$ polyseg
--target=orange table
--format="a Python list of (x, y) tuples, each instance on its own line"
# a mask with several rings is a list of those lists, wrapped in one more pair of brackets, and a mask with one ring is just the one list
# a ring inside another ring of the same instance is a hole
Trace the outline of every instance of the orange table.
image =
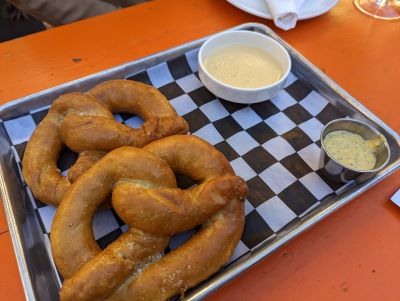
[[(210, 300), (380, 300), (400, 300), (398, 277), (400, 269), (400, 209), (388, 200), (400, 185), (400, 172), (397, 172), (328, 218), (294, 240), (211, 296)], [(272, 27), (272, 22), (257, 18), (240, 11), (222, 0), (159, 0), (8, 42), (0, 44), (0, 104), (71, 80), (187, 42), (245, 22), (260, 22)], [(363, 15), (357, 11), (350, 0), (342, 0), (340, 4), (327, 14), (311, 20), (300, 22), (295, 30), (287, 32), (277, 31), (287, 41), (396, 131), (400, 131), (400, 107), (398, 82), (400, 69), (400, 23), (378, 21)], [(4, 215), (0, 205), (0, 294), (3, 300), (23, 300), (24, 296)]]

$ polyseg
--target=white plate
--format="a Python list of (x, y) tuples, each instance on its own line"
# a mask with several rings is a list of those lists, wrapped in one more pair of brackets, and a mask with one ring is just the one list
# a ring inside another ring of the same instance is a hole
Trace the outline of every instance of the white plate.
[[(311, 18), (316, 17), (325, 13), (334, 7), (340, 0), (306, 0), (301, 7), (299, 13), (299, 20), (302, 20)], [(273, 19), (270, 12), (265, 0), (226, 0), (231, 4), (240, 9), (256, 16), (272, 20)]]

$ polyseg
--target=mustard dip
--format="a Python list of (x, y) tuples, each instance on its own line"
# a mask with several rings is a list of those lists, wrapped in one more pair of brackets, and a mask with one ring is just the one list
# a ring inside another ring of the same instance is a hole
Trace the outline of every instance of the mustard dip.
[(365, 140), (362, 136), (348, 131), (338, 130), (327, 134), (324, 140), (325, 149), (329, 154), (343, 165), (350, 168), (360, 170), (370, 170), (374, 168), (376, 161), (376, 141), (372, 140)]
[(222, 46), (214, 50), (205, 60), (204, 64), (207, 71), (218, 80), (226, 84), (240, 88), (258, 88), (266, 86), (277, 81), (282, 77), (283, 73), (278, 61), (267, 52), (259, 48), (251, 46), (238, 44), (230, 44), (232, 45)]

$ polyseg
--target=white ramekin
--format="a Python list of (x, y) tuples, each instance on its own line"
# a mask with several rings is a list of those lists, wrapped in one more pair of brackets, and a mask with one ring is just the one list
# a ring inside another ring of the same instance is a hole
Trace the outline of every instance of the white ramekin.
[[(291, 60), (289, 54), (283, 46), (273, 39), (263, 34), (255, 32), (241, 30), (243, 31), (229, 31), (218, 34), (207, 40), (201, 47), (198, 54), (199, 70), (199, 76), (204, 85), (210, 92), (223, 99), (238, 103), (255, 103), (264, 101), (269, 99), (284, 88), (287, 78), (291, 69)], [(282, 77), (277, 81), (271, 84), (258, 88), (240, 88), (221, 82), (211, 75), (204, 66), (204, 62), (208, 55), (221, 46), (231, 45), (229, 44), (239, 44), (258, 47), (264, 50), (270, 54), (278, 61), (282, 69), (283, 73)]]

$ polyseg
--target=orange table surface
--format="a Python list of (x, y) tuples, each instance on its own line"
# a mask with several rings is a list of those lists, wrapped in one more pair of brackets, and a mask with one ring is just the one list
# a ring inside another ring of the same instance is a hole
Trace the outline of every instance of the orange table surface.
[[(220, 0), (156, 0), (145, 4), (0, 44), (0, 104), (126, 62), (247, 22), (260, 22), (273, 28), (288, 42), (386, 123), (398, 132), (400, 131), (400, 97), (398, 84), (400, 71), (400, 22), (386, 22), (370, 18), (357, 11), (350, 0), (343, 0), (330, 12), (317, 18), (299, 22), (294, 30), (287, 32), (275, 29), (272, 22), (249, 15)], [(398, 277), (400, 269), (400, 209), (388, 199), (400, 186), (400, 171), (384, 180), (343, 208), (301, 235), (209, 297), (208, 300), (326, 300), (400, 300)], [(0, 205), (0, 294), (3, 300), (23, 300), (24, 296), (3, 210)]]

